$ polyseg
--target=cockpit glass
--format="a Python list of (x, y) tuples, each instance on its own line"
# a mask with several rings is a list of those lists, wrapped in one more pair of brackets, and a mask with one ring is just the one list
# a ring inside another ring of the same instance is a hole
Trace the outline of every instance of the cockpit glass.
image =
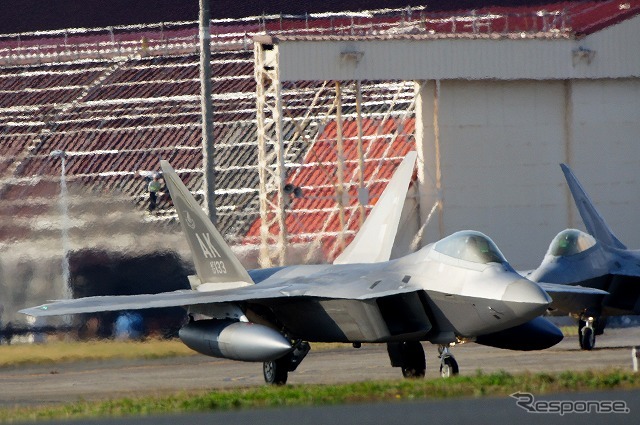
[(577, 229), (567, 229), (556, 236), (552, 242), (549, 249), (549, 254), (556, 256), (569, 256), (578, 254), (590, 248), (596, 244), (595, 238)]
[(443, 239), (435, 244), (434, 249), (439, 252), (448, 256), (471, 262), (484, 264), (491, 263), (506, 263), (507, 261), (492, 240), (480, 232), (466, 231), (455, 233)]

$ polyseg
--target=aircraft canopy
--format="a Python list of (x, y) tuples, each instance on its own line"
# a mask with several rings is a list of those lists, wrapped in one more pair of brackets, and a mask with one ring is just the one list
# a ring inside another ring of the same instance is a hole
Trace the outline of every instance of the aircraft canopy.
[(461, 231), (453, 234), (441, 240), (435, 244), (434, 249), (439, 252), (448, 256), (466, 261), (483, 264), (492, 263), (507, 263), (506, 259), (492, 240), (482, 233), (474, 231)]
[(576, 229), (566, 229), (558, 234), (553, 240), (550, 245), (548, 254), (555, 256), (570, 256), (578, 254), (587, 250), (596, 244), (596, 240), (590, 235)]

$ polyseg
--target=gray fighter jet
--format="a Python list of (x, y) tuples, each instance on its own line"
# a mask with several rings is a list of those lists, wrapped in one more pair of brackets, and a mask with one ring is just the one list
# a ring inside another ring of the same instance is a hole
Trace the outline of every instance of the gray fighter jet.
[(528, 278), (536, 282), (546, 282), (541, 286), (548, 290), (556, 284), (572, 285), (600, 289), (600, 294), (581, 298), (579, 303), (571, 295), (562, 300), (555, 300), (550, 312), (555, 315), (565, 315), (569, 314), (578, 319), (579, 341), (581, 349), (590, 350), (595, 346), (595, 336), (603, 333), (608, 316), (640, 314), (640, 250), (628, 250), (612, 232), (577, 179), (568, 166), (560, 164), (574, 200), (588, 233), (575, 229), (567, 229), (559, 233), (553, 240), (540, 266), (535, 270), (528, 274)]
[(424, 377), (426, 362), (421, 341), (429, 341), (440, 346), (440, 369), (443, 376), (458, 373), (458, 366), (449, 348), (459, 342), (472, 341), (496, 347), (521, 350), (544, 349), (563, 339), (559, 329), (539, 316), (546, 311), (551, 299), (538, 285), (516, 273), (493, 242), (485, 235), (472, 231), (459, 232), (401, 258), (390, 260), (391, 249), (417, 155), (413, 151), (404, 159), (355, 239), (333, 264), (292, 266), (246, 271), (169, 164), (161, 160), (163, 174), (191, 249), (197, 274), (191, 278), (192, 289), (157, 294), (91, 297), (58, 301), (22, 310), (27, 315), (42, 316), (174, 306), (185, 306), (193, 319), (178, 332), (181, 340), (192, 349), (209, 356), (262, 363), (266, 383), (285, 384), (289, 372), (294, 371), (310, 350), (309, 342), (344, 342), (359, 348), (362, 343), (386, 343), (392, 366), (401, 367), (404, 377)]

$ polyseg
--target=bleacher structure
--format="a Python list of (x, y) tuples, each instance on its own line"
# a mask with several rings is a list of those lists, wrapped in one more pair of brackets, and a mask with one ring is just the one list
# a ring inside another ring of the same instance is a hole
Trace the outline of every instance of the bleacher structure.
[[(277, 16), (215, 21), (211, 24), (217, 224), (231, 244), (257, 247), (269, 241), (261, 235), (286, 230), (286, 243), (310, 245), (308, 261), (331, 261), (357, 230), (367, 208), (374, 204), (403, 155), (413, 148), (415, 82), (400, 81), (288, 82), (282, 86), (282, 116), (275, 117), (281, 127), (283, 147), (267, 140), (259, 150), (259, 113), (254, 53), (253, 38), (259, 34), (340, 36), (429, 34), (435, 37), (507, 37), (540, 34), (550, 37), (571, 37), (594, 31), (625, 14), (637, 13), (638, 1), (560, 2), (546, 7), (495, 8), (444, 14), (429, 13), (426, 8), (292, 16)], [(201, 152), (198, 35), (196, 21), (161, 24), (0, 35), (0, 246), (6, 251), (17, 241), (31, 240), (44, 235), (57, 244), (61, 222), (57, 222), (62, 160), (51, 153), (66, 151), (66, 178), (75, 194), (71, 214), (83, 214), (82, 202), (105, 202), (120, 214), (131, 214), (133, 224), (116, 231), (125, 232), (136, 226), (173, 235), (176, 217), (170, 202), (161, 203), (158, 210), (147, 215), (146, 184), (138, 172), (158, 169), (158, 159), (167, 159), (198, 198), (202, 199), (202, 156)], [(90, 229), (90, 220), (72, 220), (73, 247), (80, 247)], [(262, 222), (275, 219), (272, 203), (284, 203), (280, 226)], [(278, 167), (286, 173), (286, 187), (282, 187), (271, 172)], [(366, 187), (366, 207), (362, 205), (360, 186)], [(281, 148), (283, 156), (275, 163), (273, 150)], [(343, 92), (337, 102), (337, 86)], [(281, 254), (276, 262), (287, 262)]]

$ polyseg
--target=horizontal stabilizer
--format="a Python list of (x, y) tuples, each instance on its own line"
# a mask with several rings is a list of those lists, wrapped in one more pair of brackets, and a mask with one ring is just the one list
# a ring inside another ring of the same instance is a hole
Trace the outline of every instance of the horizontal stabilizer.
[(407, 192), (413, 173), (417, 153), (413, 151), (408, 153), (398, 167), (378, 201), (353, 240), (341, 254), (334, 260), (333, 264), (375, 263), (389, 261), (406, 197)]
[(602, 290), (574, 285), (567, 285), (542, 282), (537, 282), (549, 295), (553, 299), (549, 309), (553, 315), (563, 315), (574, 312), (579, 312), (587, 310), (598, 309), (601, 305), (602, 301), (608, 292)]
[(611, 247), (622, 249), (626, 249), (625, 245), (615, 236), (595, 207), (592, 201), (568, 166), (564, 164), (559, 164), (564, 174), (576, 206), (588, 232), (592, 236), (599, 242)]

